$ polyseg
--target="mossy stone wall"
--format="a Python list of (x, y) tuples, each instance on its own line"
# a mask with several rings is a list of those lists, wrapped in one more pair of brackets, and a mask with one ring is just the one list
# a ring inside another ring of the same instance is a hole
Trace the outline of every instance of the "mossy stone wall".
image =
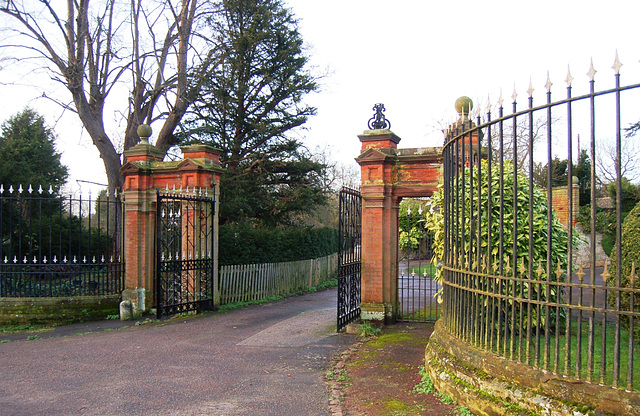
[(75, 322), (104, 319), (109, 315), (118, 314), (121, 295), (105, 296), (59, 297), (43, 298), (0, 298), (0, 324), (49, 324), (56, 323), (63, 324)]
[(591, 415), (640, 415), (640, 395), (634, 392), (629, 392), (595, 384), (588, 383), (569, 377), (559, 376), (551, 372), (537, 369), (518, 362), (509, 360), (474, 347), (452, 336), (439, 321), (430, 339), (425, 356), (425, 368), (437, 390), (451, 397), (459, 404), (467, 407), (476, 415), (564, 415), (568, 416)]

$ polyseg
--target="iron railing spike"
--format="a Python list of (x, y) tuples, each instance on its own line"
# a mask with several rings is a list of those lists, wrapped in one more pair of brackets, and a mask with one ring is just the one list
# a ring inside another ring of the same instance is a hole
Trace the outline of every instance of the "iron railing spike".
[(571, 74), (569, 64), (567, 67), (567, 76), (565, 80), (566, 84), (567, 82), (567, 87), (571, 87), (573, 79), (574, 79)]
[(27, 257), (25, 256), (24, 256), (23, 261), (23, 263), (26, 263), (24, 264), (28, 263)]
[(491, 111), (491, 103), (490, 94), (488, 94), (487, 105), (487, 113), (490, 113)]
[(616, 75), (619, 75), (622, 64), (619, 59), (617, 48), (615, 54), (615, 59), (614, 63), (612, 67), (614, 70)]
[(551, 91), (551, 87), (553, 84), (550, 80), (550, 74), (548, 70), (547, 73), (547, 80), (545, 85), (545, 89), (546, 87), (548, 93), (552, 92)]
[(65, 255), (63, 259), (63, 263), (67, 263), (68, 261), (66, 255)]
[(72, 261), (75, 265), (77, 263), (77, 259), (75, 255), (74, 254), (73, 261)]
[(513, 103), (516, 103), (517, 95), (515, 82), (514, 84), (514, 89), (512, 95)]
[(96, 258), (97, 257), (93, 256), (92, 261), (93, 264), (97, 263), (96, 262)]
[(186, 194), (190, 193), (189, 192), (189, 186), (187, 185), (185, 193)]
[(4, 262), (5, 264), (8, 263), (8, 259), (6, 255), (4, 258)]
[(39, 185), (38, 190), (38, 192), (40, 195), (44, 192), (42, 187), (43, 186)]
[(503, 93), (501, 87), (500, 92), (499, 98), (498, 100), (499, 108), (502, 108), (504, 103)]
[(52, 185), (50, 185), (48, 190), (49, 194), (53, 194), (53, 190)]
[(33, 189), (31, 184), (30, 184), (28, 189), (27, 190), (28, 193), (31, 194), (33, 193)]
[(47, 262), (47, 258), (48, 257), (44, 256), (43, 262), (45, 265), (48, 261)]
[(12, 194), (14, 190), (12, 185), (10, 185), (9, 189), (9, 193)]
[(54, 255), (53, 262), (56, 263), (57, 263), (57, 257), (58, 256)]
[(101, 263), (105, 263), (105, 259), (103, 254), (101, 257)]
[(0, 194), (4, 193), (4, 188), (2, 184), (0, 184)]
[(18, 262), (17, 257), (18, 256), (14, 256), (13, 263), (16, 264)]
[(590, 81), (594, 81), (595, 74), (597, 73), (593, 65), (593, 58), (591, 58), (590, 63), (590, 68), (587, 74), (589, 77)]
[(37, 263), (37, 259), (35, 255), (34, 256), (32, 261), (35, 265)]
[[(527, 91), (529, 98), (532, 98), (533, 93), (534, 89), (532, 83), (532, 79), (530, 75), (530, 83), (529, 87)], [(515, 102), (515, 97), (514, 100)]]

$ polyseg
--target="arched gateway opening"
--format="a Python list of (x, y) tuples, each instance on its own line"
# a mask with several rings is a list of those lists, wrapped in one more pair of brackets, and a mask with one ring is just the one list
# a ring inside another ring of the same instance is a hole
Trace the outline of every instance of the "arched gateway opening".
[(433, 294), (437, 289), (431, 279), (425, 276), (425, 270), (421, 266), (426, 266), (430, 260), (423, 256), (416, 262), (411, 263), (411, 256), (399, 256), (399, 213), (401, 201), (407, 198), (429, 198), (437, 188), (442, 165), (442, 147), (411, 148), (403, 149), (397, 147), (401, 139), (389, 129), (389, 125), (382, 114), (384, 107), (378, 103), (374, 108), (376, 114), (369, 124), (370, 129), (358, 136), (362, 144), (361, 153), (356, 159), (361, 168), (361, 182), (360, 191), (344, 190), (341, 195), (341, 258), (339, 295), (338, 330), (357, 318), (388, 323), (399, 319), (422, 320), (427, 316), (435, 318), (437, 314), (429, 312), (437, 307)]
[(361, 153), (356, 159), (361, 167), (362, 221), (362, 290), (361, 319), (391, 322), (397, 320), (402, 305), (399, 301), (399, 259), (399, 208), (403, 198), (430, 197), (437, 188), (442, 162), (442, 148), (438, 147), (398, 149), (400, 138), (388, 129), (371, 129), (358, 136), (362, 144)]

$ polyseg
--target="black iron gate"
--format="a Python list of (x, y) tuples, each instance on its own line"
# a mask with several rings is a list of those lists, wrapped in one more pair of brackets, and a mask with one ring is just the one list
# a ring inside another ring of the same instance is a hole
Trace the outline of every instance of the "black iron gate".
[(361, 249), (362, 209), (362, 198), (359, 191), (343, 187), (339, 195), (339, 238), (338, 261), (338, 296), (337, 329), (339, 331), (360, 316), (361, 286)]
[(185, 193), (157, 192), (156, 238), (157, 256), (156, 281), (157, 301), (157, 318), (164, 316), (183, 312), (214, 309), (214, 271), (216, 266), (214, 260), (214, 198), (205, 191), (198, 191), (194, 189)]

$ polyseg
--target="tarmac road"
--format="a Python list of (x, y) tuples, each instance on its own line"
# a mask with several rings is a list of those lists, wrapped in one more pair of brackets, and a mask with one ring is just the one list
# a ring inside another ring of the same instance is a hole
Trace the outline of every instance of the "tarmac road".
[(155, 323), (104, 332), (106, 326), (122, 327), (122, 323), (115, 321), (81, 324), (81, 332), (96, 331), (82, 335), (61, 335), (65, 330), (57, 330), (53, 337), (33, 340), (18, 340), (0, 344), (0, 415), (311, 415), (329, 415), (328, 405), (329, 395), (323, 378), (332, 358), (353, 342), (353, 335), (335, 333), (336, 291), (334, 289), (272, 303), (221, 313), (212, 313), (161, 323)]

